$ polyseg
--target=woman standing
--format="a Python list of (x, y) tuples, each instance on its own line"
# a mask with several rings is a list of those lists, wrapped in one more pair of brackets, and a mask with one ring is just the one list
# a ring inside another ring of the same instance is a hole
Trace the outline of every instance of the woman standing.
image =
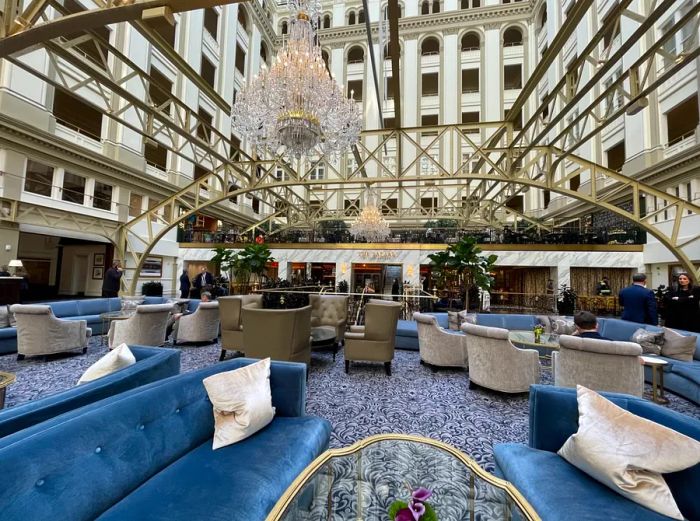
[(700, 287), (694, 287), (688, 273), (681, 273), (678, 277), (678, 285), (676, 289), (669, 290), (664, 297), (666, 308), (666, 319), (665, 326), (678, 329), (695, 332), (700, 332)]

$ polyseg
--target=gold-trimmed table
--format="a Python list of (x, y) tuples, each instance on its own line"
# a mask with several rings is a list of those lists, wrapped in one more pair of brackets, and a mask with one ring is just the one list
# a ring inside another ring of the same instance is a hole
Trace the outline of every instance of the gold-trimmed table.
[(664, 396), (664, 386), (663, 382), (664, 368), (668, 363), (667, 361), (653, 356), (640, 356), (639, 358), (642, 365), (650, 367), (652, 374), (652, 401), (661, 404), (666, 404), (670, 401)]
[(134, 315), (136, 309), (132, 309), (128, 310), (123, 310), (101, 313), (100, 318), (102, 322), (102, 330), (101, 345), (104, 346), (107, 341), (106, 339), (108, 335), (109, 330), (111, 326), (111, 322), (117, 320), (124, 320)]
[(282, 496), (268, 516), (267, 521), (325, 520), (342, 521), (376, 521), (388, 519), (388, 508), (394, 500), (408, 501), (412, 490), (422, 486), (434, 493), (428, 501), (435, 510), (439, 521), (451, 521), (481, 519), (518, 519), (538, 521), (539, 516), (515, 487), (509, 483), (486, 472), (473, 460), (457, 449), (443, 442), (413, 435), (387, 434), (373, 436), (342, 449), (331, 449), (317, 458), (299, 475)]
[(540, 342), (535, 342), (535, 336), (534, 331), (526, 330), (509, 330), (509, 340), (517, 346), (522, 346), (528, 348), (534, 348), (538, 350), (540, 357), (547, 360), (551, 360), (551, 352), (559, 349), (559, 335), (552, 333), (542, 333), (540, 336)]
[(0, 372), (0, 409), (3, 409), (5, 404), (6, 388), (10, 385), (16, 381), (16, 375), (12, 373)]

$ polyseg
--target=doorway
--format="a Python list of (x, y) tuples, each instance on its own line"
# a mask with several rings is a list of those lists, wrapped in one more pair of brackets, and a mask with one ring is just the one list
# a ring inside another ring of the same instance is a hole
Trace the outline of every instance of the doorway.
[(84, 296), (87, 288), (88, 260), (88, 255), (75, 255), (72, 268), (71, 287), (71, 294), (82, 297)]

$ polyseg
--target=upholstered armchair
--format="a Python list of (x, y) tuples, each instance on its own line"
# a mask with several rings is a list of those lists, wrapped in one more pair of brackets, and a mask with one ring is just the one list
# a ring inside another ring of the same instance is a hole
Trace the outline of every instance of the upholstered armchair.
[(182, 316), (178, 321), (176, 332), (174, 336), (174, 343), (180, 343), (191, 342), (189, 343), (214, 341), (218, 338), (219, 332), (219, 304), (217, 300), (210, 302), (200, 302), (196, 310), (191, 314)]
[(552, 354), (552, 368), (555, 386), (572, 387), (582, 385), (596, 391), (614, 392), (642, 396), (644, 383), (643, 367), (638, 357), (643, 353), (640, 345), (632, 342), (614, 341), (586, 338), (575, 336), (563, 335), (559, 337), (560, 349)]
[(348, 303), (349, 296), (337, 295), (312, 295), (309, 295), (309, 301), (311, 308), (311, 327), (329, 326), (336, 328), (336, 342), (341, 343), (344, 339), (347, 321)]
[(170, 313), (174, 310), (173, 304), (154, 304), (150, 305), (137, 305), (135, 314), (126, 319), (112, 321), (108, 334), (108, 344), (110, 349), (123, 343), (148, 346), (162, 346), (165, 341), (167, 324)]
[(461, 367), (466, 368), (468, 365), (467, 336), (457, 331), (449, 332), (439, 327), (436, 316), (417, 312), (412, 316), (416, 322), (419, 344), (420, 361), (432, 367), (438, 366), (443, 367)]
[(269, 357), (274, 360), (310, 363), (310, 328), (311, 306), (293, 309), (262, 309), (252, 306), (243, 306), (242, 311), (242, 318), (244, 325), (242, 350), (247, 358), (264, 358)]
[(349, 373), (350, 361), (364, 361), (383, 362), (387, 375), (391, 376), (391, 364), (394, 354), (396, 330), (401, 308), (401, 303), (379, 300), (370, 300), (365, 307), (365, 325), (351, 327), (351, 332), (345, 333), (345, 346), (344, 350), (345, 362), (345, 372)]
[(223, 361), (226, 355), (227, 350), (233, 350), (242, 351), (243, 341), (243, 326), (241, 310), (243, 306), (258, 308), (262, 308), (263, 298), (263, 294), (257, 294), (253, 295), (242, 295), (222, 297), (218, 297), (221, 329), (221, 352), (219, 360)]
[(84, 354), (87, 350), (87, 344), (92, 332), (87, 326), (87, 320), (66, 320), (55, 317), (49, 305), (22, 305), (16, 304), (11, 306), (10, 311), (15, 315), (17, 326), (17, 359), (21, 360), (28, 356), (42, 356), (81, 349)]
[(537, 350), (529, 349), (519, 349), (510, 342), (507, 329), (475, 325), (463, 322), (461, 329), (467, 336), (467, 352), (468, 352), (470, 388), (476, 385), (498, 391), (508, 393), (528, 392), (530, 385), (540, 383), (540, 369), (539, 354)]

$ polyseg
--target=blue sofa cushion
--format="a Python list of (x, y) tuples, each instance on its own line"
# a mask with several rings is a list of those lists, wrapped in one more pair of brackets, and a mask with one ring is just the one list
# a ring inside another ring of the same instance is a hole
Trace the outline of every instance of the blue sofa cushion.
[(95, 299), (91, 299), (81, 300), (77, 301), (78, 309), (79, 312), (78, 315), (98, 315), (102, 313), (108, 312), (110, 308), (110, 303), (108, 298), (97, 298)]
[(555, 453), (531, 448), (521, 444), (502, 444), (494, 446), (494, 456), (501, 473), (521, 492), (544, 521), (566, 520), (635, 521), (660, 521), (670, 519), (648, 509), (623, 497), (570, 464)]
[(671, 372), (675, 373), (682, 376), (687, 379), (700, 386), (700, 364), (691, 362), (674, 361), (672, 365)]
[(625, 341), (631, 341), (631, 337), (637, 329), (646, 329), (645, 324), (627, 321), (619, 319), (613, 319), (609, 318), (600, 324), (599, 331), (602, 336), (609, 338), (612, 340)]
[[(204, 509), (210, 521), (238, 519), (261, 520), (265, 518), (278, 499), (292, 482), (317, 455), (326, 450), (331, 430), (328, 421), (313, 417), (275, 418), (272, 423), (251, 437), (213, 452), (210, 439), (181, 458), (149, 480), (97, 519), (101, 521), (139, 519), (148, 511), (148, 519), (179, 520), (201, 519)], [(239, 510), (241, 505), (245, 505), (245, 513)]]
[(408, 336), (417, 337), (417, 326), (415, 321), (403, 320), (399, 320), (397, 325), (396, 336)]
[(109, 304), (109, 311), (117, 311), (121, 309), (121, 299), (118, 297), (108, 298)]
[(150, 296), (146, 296), (145, 295), (143, 304), (149, 304), (147, 305), (156, 304), (161, 304), (165, 302), (167, 300), (162, 297)]
[(81, 314), (79, 311), (77, 301), (73, 300), (71, 301), (61, 301), (48, 303), (52, 310), (54, 315), (60, 318), (72, 316), (77, 316)]
[(64, 320), (84, 320), (88, 322), (88, 323), (92, 323), (101, 322), (101, 320), (100, 315), (82, 315), (78, 316), (71, 316), (61, 317), (63, 321)]
[(17, 333), (17, 329), (14, 327), (7, 327), (3, 328), (0, 328), (0, 339), (12, 338), (16, 338)]
[(449, 317), (447, 313), (445, 312), (432, 312), (427, 314), (434, 315), (437, 319), (438, 325), (443, 328), (447, 329), (449, 326)]

